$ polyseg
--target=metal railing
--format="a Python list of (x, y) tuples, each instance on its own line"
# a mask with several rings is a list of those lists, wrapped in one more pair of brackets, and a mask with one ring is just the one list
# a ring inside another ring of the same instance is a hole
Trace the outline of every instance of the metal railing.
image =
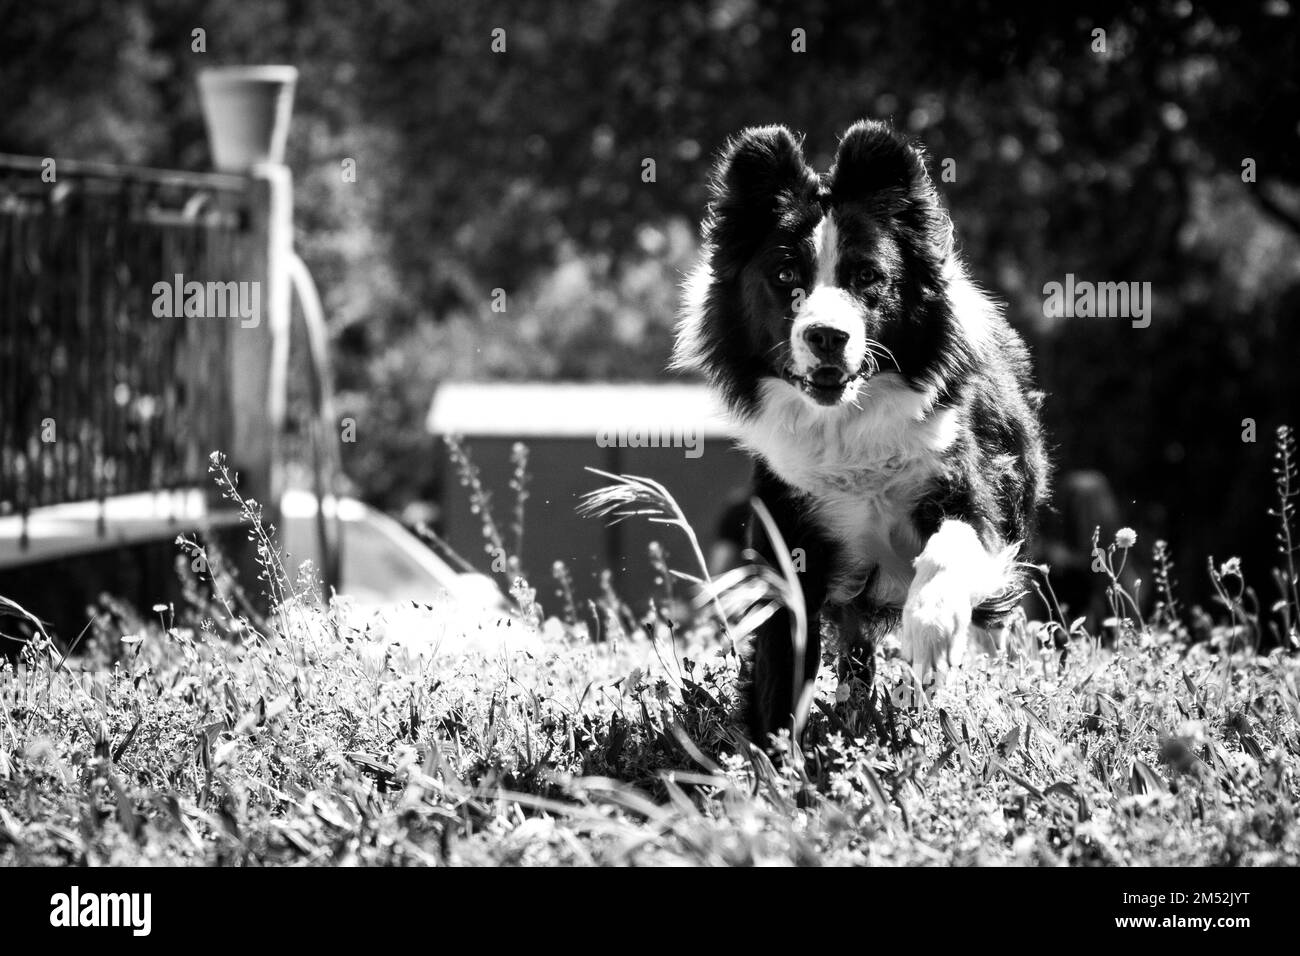
[(229, 445), (231, 413), (231, 321), (212, 318), (156, 315), (155, 283), (171, 284), (177, 274), (200, 282), (235, 277), (250, 218), (248, 182), (242, 176), (191, 174), (58, 161), (51, 172), (48, 161), (0, 154), (0, 514), (26, 513), (40, 506), (207, 484), (207, 453)]

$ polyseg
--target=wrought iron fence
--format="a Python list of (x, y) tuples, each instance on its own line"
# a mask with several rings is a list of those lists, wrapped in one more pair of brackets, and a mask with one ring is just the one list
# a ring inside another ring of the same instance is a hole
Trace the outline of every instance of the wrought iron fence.
[(211, 449), (229, 447), (231, 321), (207, 317), (159, 317), (154, 310), (156, 282), (172, 283), (176, 275), (203, 282), (234, 277), (249, 224), (247, 183), (242, 177), (132, 169), (98, 164), (57, 162), (52, 183), (40, 159), (0, 155), (0, 514), (27, 511), (45, 505), (208, 483), (206, 455)]

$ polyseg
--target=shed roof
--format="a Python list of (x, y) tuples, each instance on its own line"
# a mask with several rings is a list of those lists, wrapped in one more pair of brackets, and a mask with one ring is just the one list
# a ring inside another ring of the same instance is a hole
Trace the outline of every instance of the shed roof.
[(479, 437), (518, 437), (589, 438), (604, 430), (636, 428), (663, 433), (688, 428), (703, 438), (731, 437), (721, 404), (704, 384), (678, 383), (449, 383), (442, 384), (436, 392), (426, 420), (426, 429), (436, 435), (454, 434)]

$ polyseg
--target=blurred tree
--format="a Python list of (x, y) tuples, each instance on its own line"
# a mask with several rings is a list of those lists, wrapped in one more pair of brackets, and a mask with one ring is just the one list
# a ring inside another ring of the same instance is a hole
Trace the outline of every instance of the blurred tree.
[[(1282, 421), (1300, 422), (1294, 362), (1300, 274), (1300, 87), (1297, 81), (1297, 13), (1286, 0), (1216, 3), (1167, 0), (1140, 6), (1106, 0), (1052, 4), (879, 2), (868, 11), (849, 0), (719, 0), (684, 6), (617, 0), (468, 4), (451, 0), (240, 4), (231, 1), (66, 2), (55, 6), (3, 3), (0, 78), (14, 105), (0, 115), (0, 149), (202, 168), (207, 158), (192, 77), (209, 63), (293, 62), (301, 71), (289, 161), (297, 178), (299, 244), (323, 287), (338, 347), (343, 410), (369, 439), (345, 450), (349, 469), (371, 500), (395, 508), (428, 491), (421, 420), (434, 386), (445, 376), (655, 378), (668, 353), (677, 279), (689, 262), (712, 159), (726, 137), (747, 124), (784, 122), (806, 133), (809, 156), (824, 168), (840, 131), (863, 114), (891, 118), (956, 173), (940, 184), (977, 277), (1000, 296), (1035, 348), (1060, 467), (1105, 470), (1139, 531), (1171, 538), (1186, 581), (1200, 593), (1204, 555), (1240, 553), (1259, 584), (1272, 557), (1266, 505), (1270, 431)], [(1150, 329), (1115, 320), (1045, 320), (1042, 286), (1069, 273), (1098, 281), (1151, 281), (1156, 295)], [(1241, 419), (1257, 419), (1260, 443), (1241, 442)], [(191, 51), (193, 29), (206, 30), (207, 53)], [(343, 158), (355, 160), (355, 183), (339, 175)], [(505, 290), (507, 312), (491, 311), (495, 289)], [(642, 181), (644, 160), (655, 160), (655, 181)], [(1244, 160), (1254, 160), (1254, 182), (1242, 181)]]

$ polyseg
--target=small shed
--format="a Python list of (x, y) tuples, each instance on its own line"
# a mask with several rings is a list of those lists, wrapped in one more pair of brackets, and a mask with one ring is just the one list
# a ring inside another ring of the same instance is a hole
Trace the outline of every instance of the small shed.
[(679, 383), (445, 383), (437, 390), (427, 420), (428, 431), (436, 437), (441, 533), (456, 551), (483, 571), (490, 569), (480, 517), (471, 512), (469, 488), (464, 487), (442, 437), (459, 436), (470, 453), (503, 534), (510, 528), (515, 496), (510, 487), (512, 446), (520, 441), (529, 447), (529, 479), (521, 561), (547, 612), (557, 611), (552, 563), (563, 560), (572, 573), (576, 597), (581, 601), (598, 593), (600, 571), (611, 569), (618, 594), (640, 611), (655, 590), (647, 546), (656, 539), (668, 550), (670, 567), (699, 573), (685, 537), (675, 529), (635, 518), (610, 526), (604, 519), (584, 518), (575, 513), (582, 495), (609, 482), (585, 468), (649, 477), (661, 482), (676, 499), (709, 555), (729, 508), (747, 499), (751, 468), (748, 457), (736, 448), (719, 403), (704, 385)]

